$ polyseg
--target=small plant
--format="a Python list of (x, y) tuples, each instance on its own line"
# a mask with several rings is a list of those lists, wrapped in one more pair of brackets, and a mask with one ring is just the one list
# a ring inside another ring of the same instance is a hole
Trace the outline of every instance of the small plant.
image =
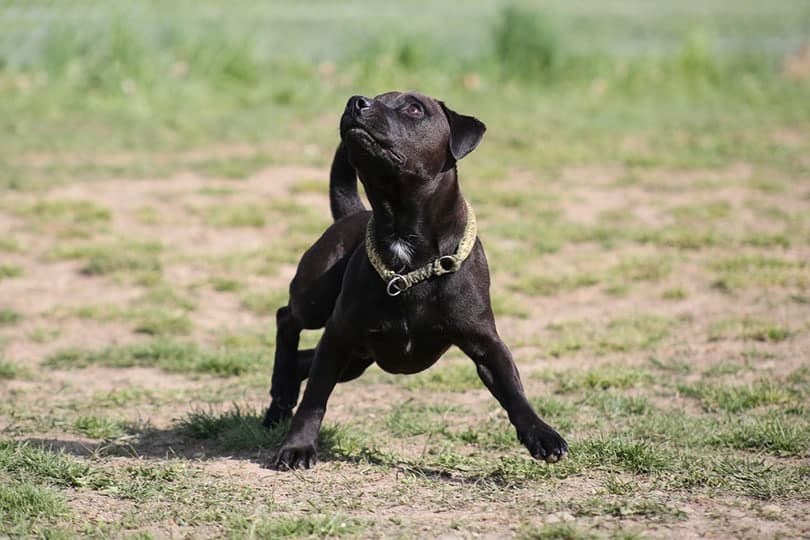
[(548, 18), (539, 12), (514, 5), (502, 8), (493, 27), (492, 32), (495, 54), (502, 70), (507, 76), (525, 80), (552, 79), (561, 61), (561, 49), (558, 36)]

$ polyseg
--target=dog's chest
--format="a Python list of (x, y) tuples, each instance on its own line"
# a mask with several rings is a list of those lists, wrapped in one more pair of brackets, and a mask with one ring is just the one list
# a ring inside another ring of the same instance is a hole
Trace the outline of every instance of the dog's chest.
[(430, 367), (447, 349), (449, 345), (443, 335), (434, 328), (402, 318), (402, 319), (380, 321), (366, 332), (365, 345), (368, 351), (382, 369), (391, 373), (415, 373)]

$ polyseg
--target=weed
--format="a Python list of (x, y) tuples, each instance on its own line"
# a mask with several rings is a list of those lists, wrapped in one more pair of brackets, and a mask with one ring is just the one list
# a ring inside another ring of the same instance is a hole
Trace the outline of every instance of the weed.
[(0, 238), (0, 252), (13, 253), (23, 251), (19, 243), (15, 238), (9, 236)]
[(783, 326), (760, 319), (751, 317), (735, 317), (722, 320), (717, 322), (711, 326), (709, 334), (709, 339), (713, 341), (724, 339), (733, 339), (750, 340), (768, 342), (777, 342), (785, 340), (791, 336), (792, 332)]
[(84, 261), (81, 272), (86, 275), (107, 275), (115, 273), (131, 273), (152, 275), (161, 273), (162, 267), (159, 259), (159, 255), (163, 249), (161, 245), (156, 243), (126, 242), (113, 244), (90, 244), (82, 246), (58, 247), (50, 253), (50, 257), (57, 259), (76, 259)]
[(16, 324), (23, 320), (23, 315), (17, 311), (10, 308), (0, 308), (0, 327), (11, 326)]
[(150, 342), (122, 347), (113, 347), (97, 350), (68, 349), (50, 356), (45, 363), (48, 367), (63, 368), (78, 368), (94, 365), (114, 367), (148, 366), (155, 367), (171, 372), (194, 372), (209, 373), (221, 376), (239, 375), (263, 365), (265, 356), (261, 350), (241, 349), (204, 350), (193, 344), (177, 342), (164, 339), (157, 339)]
[(310, 538), (314, 537), (325, 538), (337, 538), (347, 536), (356, 537), (362, 533), (366, 526), (363, 521), (356, 519), (336, 514), (334, 515), (321, 515), (302, 517), (285, 516), (272, 518), (263, 518), (251, 523), (248, 528), (252, 537), (260, 539), (295, 538)]
[(237, 291), (241, 289), (243, 285), (237, 280), (229, 278), (216, 276), (212, 276), (209, 280), (212, 287), (215, 290), (219, 292), (233, 292)]
[(6, 380), (13, 379), (19, 377), (22, 371), (20, 367), (15, 363), (0, 358), (0, 380)]
[(31, 205), (20, 208), (15, 212), (19, 215), (26, 217), (38, 223), (58, 223), (95, 226), (111, 222), (111, 212), (91, 201), (79, 200), (41, 200)]
[(275, 315), (276, 311), (287, 303), (289, 291), (283, 289), (271, 291), (260, 293), (251, 293), (243, 296), (241, 304), (243, 308), (248, 310), (258, 316), (268, 316)]
[(97, 416), (79, 416), (74, 422), (74, 429), (79, 433), (87, 436), (91, 438), (106, 439), (116, 438), (124, 434), (123, 430), (120, 423), (109, 418)]
[(539, 12), (516, 6), (507, 6), (501, 9), (492, 30), (495, 52), (507, 76), (528, 80), (550, 78), (554, 75), (561, 58), (559, 40), (551, 23)]
[(682, 288), (678, 287), (664, 290), (661, 294), (661, 298), (668, 300), (682, 300), (687, 298), (688, 294), (686, 290)]
[(783, 386), (772, 380), (762, 379), (752, 384), (742, 385), (709, 385), (702, 383), (691, 386), (682, 385), (678, 388), (685, 395), (698, 398), (706, 411), (723, 411), (733, 413), (767, 405), (782, 404), (791, 400), (791, 393)]
[(21, 267), (14, 265), (2, 264), (0, 267), (0, 280), (18, 277), (23, 275), (23, 270)]
[(465, 364), (443, 364), (435, 366), (425, 372), (406, 378), (404, 383), (407, 388), (414, 389), (423, 389), (433, 391), (464, 392), (470, 390), (484, 388), (472, 363)]
[(52, 520), (65, 516), (69, 513), (64, 498), (53, 490), (25, 481), (4, 479), (0, 484), (0, 526), (6, 535), (23, 537), (32, 534), (37, 530), (35, 526), (38, 522)]
[(805, 262), (796, 262), (780, 258), (758, 254), (744, 254), (713, 261), (709, 264), (709, 268), (715, 271), (718, 275), (718, 279), (714, 282), (714, 286), (722, 290), (731, 291), (753, 287), (787, 287), (805, 289), (810, 285), (810, 268)]
[(803, 457), (810, 448), (810, 431), (806, 422), (802, 424), (797, 423), (782, 415), (769, 415), (762, 418), (756, 417), (745, 417), (737, 419), (730, 429), (718, 432), (712, 439), (713, 444), (723, 447), (770, 452), (777, 455)]
[(264, 227), (267, 223), (267, 219), (268, 209), (260, 205), (249, 203), (238, 205), (216, 205), (196, 210), (203, 218), (207, 224), (216, 227)]
[(432, 433), (437, 433), (447, 429), (448, 425), (444, 418), (448, 413), (452, 412), (454, 408), (429, 406), (408, 401), (400, 405), (393, 407), (386, 417), (385, 422), (387, 430), (397, 437), (404, 437)]

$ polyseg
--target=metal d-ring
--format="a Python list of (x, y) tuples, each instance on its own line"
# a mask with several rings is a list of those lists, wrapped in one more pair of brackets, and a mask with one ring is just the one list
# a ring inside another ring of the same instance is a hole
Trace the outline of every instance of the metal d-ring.
[(438, 266), (441, 270), (442, 273), (454, 272), (458, 270), (460, 266), (460, 262), (454, 256), (446, 255), (437, 259)]
[(403, 275), (398, 274), (394, 274), (394, 276), (389, 280), (387, 284), (386, 291), (389, 296), (394, 297), (400, 294), (407, 288), (407, 284)]

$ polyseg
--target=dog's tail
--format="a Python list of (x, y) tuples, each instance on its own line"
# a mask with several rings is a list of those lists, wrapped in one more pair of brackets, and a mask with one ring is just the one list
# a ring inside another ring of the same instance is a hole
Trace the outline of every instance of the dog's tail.
[(335, 221), (354, 213), (360, 212), (365, 210), (357, 190), (357, 175), (355, 170), (349, 162), (345, 145), (341, 142), (335, 153), (330, 172), (330, 187), (329, 192), (331, 213)]

